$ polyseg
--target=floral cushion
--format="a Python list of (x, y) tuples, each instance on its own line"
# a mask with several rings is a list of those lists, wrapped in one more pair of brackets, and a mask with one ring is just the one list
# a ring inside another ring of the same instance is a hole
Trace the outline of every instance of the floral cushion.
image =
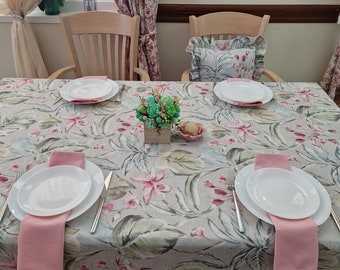
[[(233, 54), (238, 49), (247, 49), (254, 50), (254, 56), (253, 61), (248, 61), (250, 64), (249, 68), (237, 69), (241, 72), (235, 71), (233, 74), (234, 77), (243, 77), (256, 80), (259, 80), (264, 70), (264, 57), (267, 47), (265, 39), (261, 36), (252, 37), (248, 36), (244, 36), (242, 37), (236, 38), (229, 40), (214, 40), (209, 37), (192, 37), (189, 41), (186, 51), (191, 53), (193, 57), (192, 60), (192, 70), (190, 74), (192, 81), (201, 81), (200, 74), (202, 54), (206, 54), (200, 51), (202, 48), (211, 49), (210, 54), (216, 53), (216, 58), (221, 59), (222, 54), (232, 51)], [(228, 74), (232, 71), (225, 72), (226, 76), (217, 78), (213, 77), (205, 77), (205, 80), (212, 81), (217, 81), (228, 78)], [(245, 65), (242, 61), (242, 57), (239, 57), (239, 64), (236, 63), (236, 58), (233, 59), (234, 63), (232, 64), (235, 66)], [(253, 72), (250, 78), (248, 73), (253, 67)], [(210, 69), (217, 70), (217, 66), (211, 66)], [(224, 70), (219, 70), (219, 75), (223, 74)], [(253, 55), (252, 54), (248, 54), (247, 58)], [(241, 55), (239, 50), (236, 54)], [(226, 67), (230, 67), (230, 65), (223, 65)], [(219, 65), (221, 68), (221, 64), (219, 61)], [(245, 74), (245, 69), (248, 72)], [(225, 56), (225, 58), (232, 59)], [(203, 68), (207, 70), (207, 67)], [(211, 62), (212, 65), (215, 63)]]
[(206, 48), (194, 48), (193, 54), (195, 55), (196, 61), (199, 65), (198, 69), (193, 70), (191, 76), (195, 78), (199, 78), (200, 81), (216, 81), (216, 82), (224, 80), (227, 78), (233, 78), (238, 77), (251, 79), (254, 71), (254, 67), (255, 49), (239, 49), (223, 51)]

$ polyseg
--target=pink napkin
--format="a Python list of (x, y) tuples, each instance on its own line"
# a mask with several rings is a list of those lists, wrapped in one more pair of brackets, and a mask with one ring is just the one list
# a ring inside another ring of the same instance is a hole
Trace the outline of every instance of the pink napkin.
[[(318, 265), (318, 231), (317, 224), (310, 218), (294, 220), (281, 218), (270, 214), (269, 215), (275, 227), (276, 234), (275, 239), (274, 270), (316, 270)], [(255, 157), (255, 170), (263, 168), (272, 167), (280, 168), (290, 170), (290, 166), (287, 155), (283, 154), (257, 154)]]
[[(67, 212), (56, 216), (44, 217), (30, 215), (26, 215), (21, 222), (20, 231), (18, 242), (18, 253), (17, 270), (36, 270), (40, 269), (57, 270), (63, 270), (64, 240), (64, 236), (65, 224), (70, 212)], [(72, 165), (84, 168), (84, 161), (85, 157), (83, 153), (67, 152), (52, 152), (50, 158), (49, 166), (66, 165)]]
[(74, 99), (70, 101), (72, 102), (70, 103), (77, 104), (88, 104), (97, 103), (101, 101), (101, 99)]

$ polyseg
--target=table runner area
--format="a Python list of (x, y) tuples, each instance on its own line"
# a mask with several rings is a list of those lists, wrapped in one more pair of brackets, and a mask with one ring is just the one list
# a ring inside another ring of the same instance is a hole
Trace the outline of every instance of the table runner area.
[[(112, 99), (101, 103), (88, 105), (72, 104), (63, 100), (54, 104), (59, 90), (68, 80), (5, 78), (0, 81), (0, 206), (5, 200), (11, 185), (20, 175), (36, 165), (47, 162), (52, 151), (83, 152), (88, 160), (98, 165), (106, 176), (111, 169), (114, 174), (96, 233), (90, 234), (91, 225), (97, 208), (95, 204), (83, 214), (67, 223), (65, 230), (64, 268), (88, 270), (99, 269), (242, 269), (272, 270), (275, 234), (274, 227), (251, 214), (244, 206), (240, 204), (245, 233), (239, 233), (232, 195), (226, 186), (243, 167), (254, 163), (255, 153), (287, 153), (291, 165), (302, 169), (315, 177), (329, 192), (336, 212), (340, 215), (340, 110), (317, 83), (264, 83), (274, 91), (274, 100), (259, 107), (239, 107), (220, 101), (214, 102), (213, 83), (199, 82), (117, 82), (126, 85), (120, 103)], [(171, 144), (144, 144), (143, 123), (136, 122), (135, 109), (139, 102), (139, 96), (145, 97), (150, 94), (152, 88), (163, 88), (166, 94), (179, 96), (181, 100), (181, 121), (189, 120), (202, 123), (207, 130), (202, 139), (195, 142), (186, 142), (177, 134), (173, 134)], [(340, 233), (330, 217), (319, 229), (319, 269), (336, 269), (340, 264)], [(0, 270), (16, 266), (17, 244), (20, 222), (7, 211), (0, 225)]]

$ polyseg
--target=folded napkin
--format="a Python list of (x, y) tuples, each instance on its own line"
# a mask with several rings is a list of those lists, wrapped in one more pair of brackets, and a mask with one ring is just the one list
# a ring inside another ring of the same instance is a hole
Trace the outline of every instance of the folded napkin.
[(250, 80), (246, 78), (229, 78), (228, 77), (227, 82), (236, 82), (234, 81), (239, 82), (239, 81), (246, 82), (250, 82)]
[[(42, 269), (51, 270), (63, 270), (64, 240), (64, 236), (65, 224), (70, 212), (70, 211), (65, 213), (53, 216), (45, 217), (29, 215), (26, 215), (21, 222), (18, 243), (18, 251), (17, 270), (38, 270)], [(68, 165), (78, 166), (79, 167), (84, 168), (84, 163), (85, 157), (83, 153), (63, 152), (52, 152), (50, 157), (49, 166)]]
[(76, 104), (88, 104), (97, 103), (101, 101), (101, 99), (88, 99), (84, 98), (86, 99), (75, 99), (71, 100), (71, 103)]
[[(274, 264), (274, 270), (316, 270), (318, 265), (318, 230), (317, 225), (311, 218), (299, 219), (295, 220), (282, 218), (269, 214), (270, 217), (275, 227), (275, 241)], [(255, 157), (255, 169), (273, 167), (290, 170), (290, 166), (287, 155), (283, 154), (257, 154)]]
[[(239, 101), (235, 100), (231, 100), (235, 105), (244, 106), (256, 106), (261, 105), (264, 103), (260, 100), (259, 100), (248, 102)], [(229, 78), (228, 77), (227, 82), (249, 82), (252, 81), (246, 78)]]

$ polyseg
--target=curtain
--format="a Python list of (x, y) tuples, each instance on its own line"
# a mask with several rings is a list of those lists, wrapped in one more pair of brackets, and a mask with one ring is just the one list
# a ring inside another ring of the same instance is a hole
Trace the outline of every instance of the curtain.
[(160, 73), (159, 56), (157, 43), (156, 30), (156, 22), (158, 6), (158, 0), (115, 0), (120, 12), (121, 13), (132, 16), (136, 15), (140, 15), (141, 19), (140, 34), (138, 48), (138, 56), (139, 68), (146, 70), (149, 74), (151, 80), (159, 81), (161, 77)]
[(44, 78), (48, 77), (48, 73), (42, 57), (33, 31), (29, 23), (26, 21), (25, 16), (37, 7), (41, 0), (0, 0), (0, 14), (7, 15), (12, 15), (13, 19), (11, 30), (12, 44), (12, 48), (15, 68), (17, 77), (36, 78)]
[(339, 107), (340, 105), (340, 40), (339, 40), (334, 53), (332, 56), (330, 61), (322, 78), (320, 82), (321, 87), (325, 90), (330, 97), (336, 102)]

